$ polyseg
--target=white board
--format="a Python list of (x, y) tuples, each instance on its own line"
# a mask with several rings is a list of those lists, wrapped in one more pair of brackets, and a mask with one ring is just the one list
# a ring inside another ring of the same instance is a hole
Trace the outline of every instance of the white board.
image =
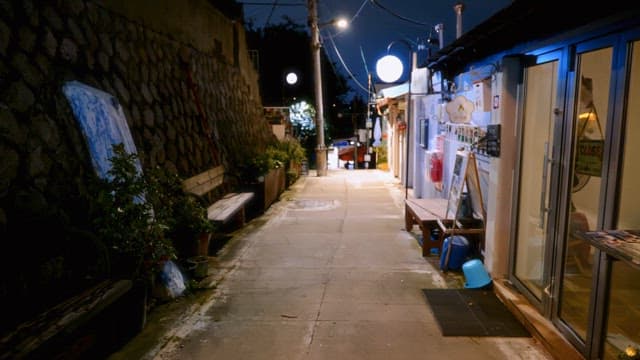
[(448, 200), (446, 218), (455, 218), (459, 209), (462, 193), (466, 190), (471, 199), (474, 217), (484, 220), (485, 216), (484, 206), (475, 156), (473, 153), (466, 150), (457, 150), (454, 163)]
[[(66, 82), (62, 89), (70, 104), (74, 114), (80, 126), (88, 147), (94, 169), (101, 178), (106, 178), (111, 167), (109, 159), (113, 156), (113, 145), (123, 143), (127, 153), (133, 154), (137, 152), (123, 111), (116, 98), (110, 94), (76, 81)], [(143, 171), (138, 160), (136, 165), (139, 172)]]

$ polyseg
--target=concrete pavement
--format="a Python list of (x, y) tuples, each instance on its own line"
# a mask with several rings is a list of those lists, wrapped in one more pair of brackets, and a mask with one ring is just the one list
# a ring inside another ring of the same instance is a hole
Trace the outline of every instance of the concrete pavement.
[(389, 173), (377, 170), (329, 170), (327, 176), (318, 177), (312, 172), (289, 188), (264, 215), (253, 220), (235, 234), (217, 256), (211, 258), (211, 276), (206, 280), (210, 289), (160, 306), (151, 313), (146, 329), (119, 352), (112, 355), (112, 359), (144, 358), (149, 359), (394, 359), (552, 359), (535, 338), (443, 337), (421, 289), (432, 288), (461, 287), (462, 281), (440, 272), (434, 265), (438, 262), (423, 258), (415, 234), (404, 231), (404, 189)]

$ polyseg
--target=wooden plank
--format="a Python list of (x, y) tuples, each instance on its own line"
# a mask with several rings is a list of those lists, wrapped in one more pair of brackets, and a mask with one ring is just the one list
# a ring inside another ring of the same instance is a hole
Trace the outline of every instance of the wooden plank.
[(195, 194), (201, 196), (205, 194), (221, 184), (222, 184), (224, 176), (224, 166), (218, 166), (183, 181), (183, 187), (184, 191)]
[(254, 194), (250, 192), (245, 192), (241, 193), (230, 193), (226, 195), (221, 199), (212, 204), (207, 210), (208, 219), (212, 221), (226, 222), (236, 214), (239, 210), (243, 210), (244, 206), (253, 198)]
[(416, 216), (423, 220), (434, 220), (440, 218), (444, 218), (447, 210), (447, 200), (440, 198), (429, 198), (425, 199), (407, 199), (405, 204), (412, 209)]
[(458, 235), (462, 235), (469, 234), (467, 235), (480, 234), (484, 234), (484, 227), (475, 227), (471, 228), (465, 227), (465, 225), (458, 221), (455, 222), (456, 225), (454, 226), (453, 220), (446, 220), (438, 219), (437, 222), (441, 232), (446, 235), (450, 235), (453, 234)]

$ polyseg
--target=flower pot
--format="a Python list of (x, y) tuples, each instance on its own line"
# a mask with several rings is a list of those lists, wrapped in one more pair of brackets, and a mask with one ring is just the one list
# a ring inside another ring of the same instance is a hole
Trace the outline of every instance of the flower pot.
[(208, 256), (209, 254), (209, 246), (211, 237), (211, 233), (202, 233), (197, 236), (196, 252), (195, 252), (197, 256)]
[(209, 260), (207, 256), (197, 256), (188, 259), (187, 261), (189, 265), (189, 269), (192, 276), (196, 279), (202, 279), (208, 275), (208, 262)]

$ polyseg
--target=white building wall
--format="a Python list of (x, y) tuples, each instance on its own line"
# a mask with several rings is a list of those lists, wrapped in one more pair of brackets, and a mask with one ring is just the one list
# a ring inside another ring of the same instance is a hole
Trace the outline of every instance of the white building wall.
[(522, 71), (520, 61), (514, 58), (504, 58), (500, 67), (502, 71), (496, 74), (492, 80), (492, 102), (491, 123), (501, 125), (501, 146), (500, 157), (491, 158), (489, 184), (487, 196), (488, 200), (486, 230), (485, 261), (485, 267), (494, 279), (507, 277), (509, 262), (509, 249), (511, 233), (513, 193), (517, 152), (516, 132), (518, 119), (518, 87), (520, 75)]

